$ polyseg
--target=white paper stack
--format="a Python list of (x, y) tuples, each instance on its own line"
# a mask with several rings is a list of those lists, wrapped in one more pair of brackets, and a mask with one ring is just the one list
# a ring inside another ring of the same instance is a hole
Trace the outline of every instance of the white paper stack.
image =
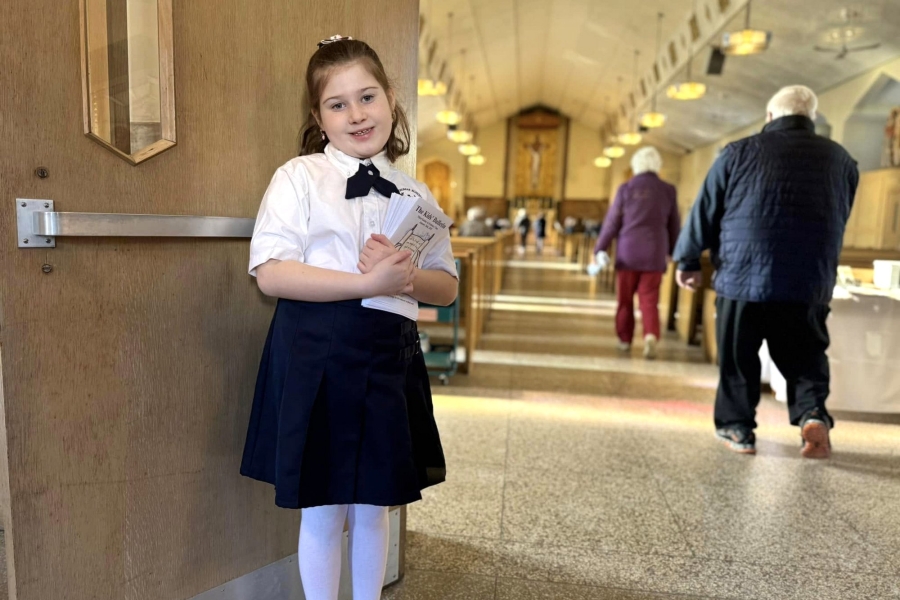
[[(392, 194), (382, 228), (383, 234), (390, 239), (398, 250), (408, 250), (412, 252), (412, 258), (417, 268), (422, 268), (426, 257), (439, 246), (440, 241), (449, 237), (449, 230), (452, 220), (433, 204), (421, 198)], [(418, 319), (418, 301), (407, 295), (402, 294), (393, 296), (380, 296), (362, 300), (362, 306), (394, 313), (414, 320)]]

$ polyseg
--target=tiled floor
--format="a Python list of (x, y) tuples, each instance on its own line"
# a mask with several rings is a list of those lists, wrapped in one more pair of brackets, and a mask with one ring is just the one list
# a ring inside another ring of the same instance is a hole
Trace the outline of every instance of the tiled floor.
[(766, 398), (760, 406), (757, 456), (733, 455), (713, 439), (711, 417), (717, 370), (704, 362), (699, 348), (685, 348), (672, 337), (664, 339), (657, 362), (643, 361), (639, 342), (628, 357), (616, 352), (611, 295), (587, 277), (551, 259), (529, 257), (510, 266), (502, 297), (490, 318), (471, 376), (456, 376), (446, 388), (435, 383), (435, 407), (448, 463), (448, 482), (426, 491), (424, 500), (409, 507), (406, 579), (385, 592), (384, 599), (538, 600), (649, 600), (699, 598), (810, 599), (900, 599), (900, 426), (842, 420), (833, 433), (834, 457), (825, 463), (800, 459), (798, 432), (788, 425), (784, 405)]

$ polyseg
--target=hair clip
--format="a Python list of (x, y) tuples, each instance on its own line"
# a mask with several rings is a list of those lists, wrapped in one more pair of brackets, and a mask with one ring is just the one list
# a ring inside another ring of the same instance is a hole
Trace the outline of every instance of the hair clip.
[(327, 39), (318, 42), (317, 47), (321, 48), (324, 46), (335, 42), (347, 40), (353, 40), (353, 38), (349, 36), (334, 35)]

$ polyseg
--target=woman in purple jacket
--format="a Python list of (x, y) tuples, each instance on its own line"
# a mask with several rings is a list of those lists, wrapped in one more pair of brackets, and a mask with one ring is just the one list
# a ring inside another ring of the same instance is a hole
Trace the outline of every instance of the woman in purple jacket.
[(602, 230), (594, 249), (597, 262), (602, 266), (610, 260), (606, 252), (613, 239), (617, 239), (615, 267), (617, 278), (617, 304), (616, 325), (620, 351), (630, 351), (635, 325), (633, 297), (637, 292), (643, 321), (644, 337), (644, 358), (655, 358), (657, 342), (660, 336), (660, 324), (658, 306), (660, 284), (667, 265), (667, 257), (671, 255), (680, 231), (680, 222), (674, 186), (661, 180), (658, 175), (662, 165), (661, 155), (653, 146), (640, 148), (632, 157), (631, 164), (635, 176), (620, 186), (603, 224)]

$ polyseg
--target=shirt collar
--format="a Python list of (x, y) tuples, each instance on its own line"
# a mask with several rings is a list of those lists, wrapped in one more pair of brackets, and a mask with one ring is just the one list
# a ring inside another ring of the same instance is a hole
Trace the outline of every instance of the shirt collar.
[(815, 132), (815, 125), (811, 118), (804, 115), (788, 115), (775, 119), (763, 127), (763, 132), (796, 129), (804, 129)]
[[(360, 164), (366, 161), (348, 155), (337, 149), (329, 142), (325, 148), (324, 152), (329, 161), (342, 172), (345, 176), (349, 177), (357, 173)], [(386, 153), (382, 151), (370, 159), (372, 164), (378, 169), (382, 177), (386, 176), (392, 168), (390, 161), (386, 158)]]

